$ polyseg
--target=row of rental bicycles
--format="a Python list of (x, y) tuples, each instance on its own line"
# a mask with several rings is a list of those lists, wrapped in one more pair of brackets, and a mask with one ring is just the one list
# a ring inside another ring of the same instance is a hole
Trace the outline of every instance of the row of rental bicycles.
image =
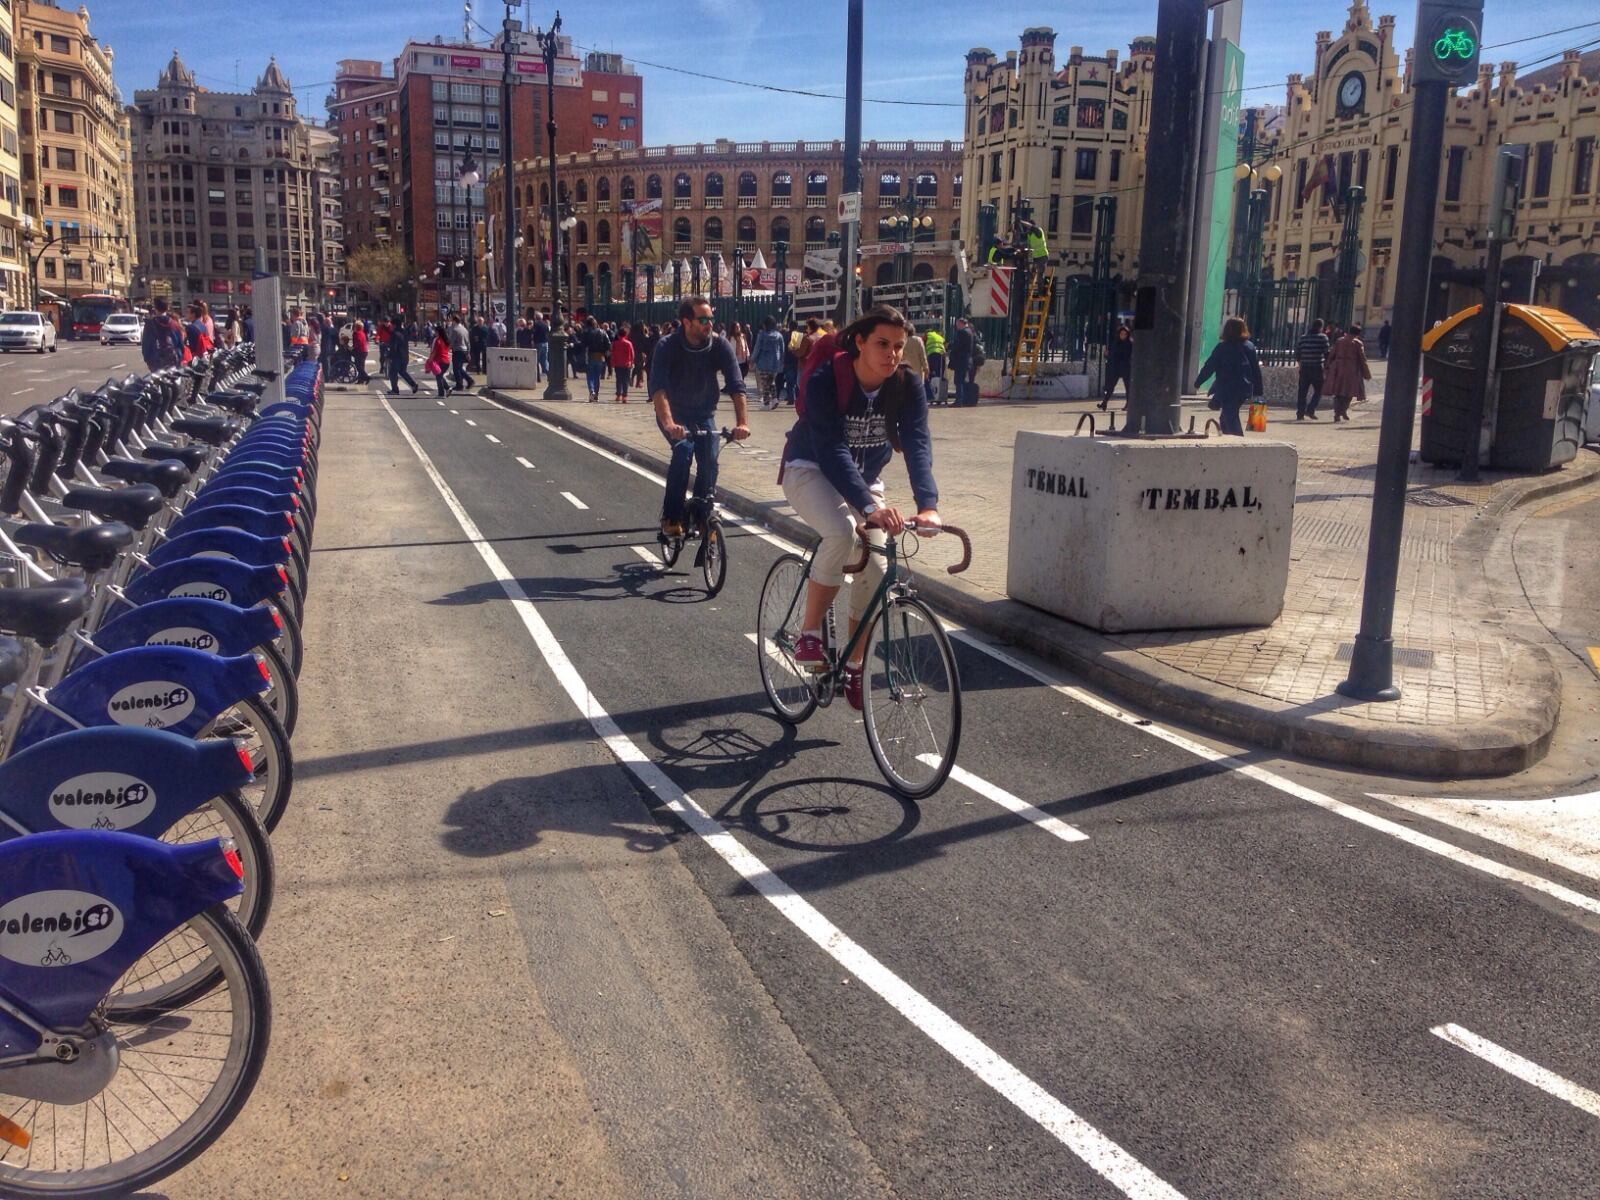
[(314, 362), (291, 367), (278, 394), (276, 374), (256, 368), (250, 346), (209, 354), (186, 366), (67, 395), (0, 422), (0, 679), (7, 703), (0, 717), (0, 1197), (112, 1197), (146, 1187), (200, 1155), (243, 1109), (265, 1059), (271, 1022), (268, 981), (254, 941), (266, 924), (275, 878), (269, 835), (289, 804), (303, 613), (314, 519), (322, 383)]

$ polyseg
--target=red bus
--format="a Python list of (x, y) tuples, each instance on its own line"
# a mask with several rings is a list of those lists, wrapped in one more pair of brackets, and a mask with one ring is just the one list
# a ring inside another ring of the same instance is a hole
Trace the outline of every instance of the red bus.
[(84, 294), (70, 299), (62, 304), (64, 319), (61, 323), (60, 332), (71, 339), (98, 339), (101, 325), (108, 314), (115, 312), (130, 311), (127, 300), (108, 294)]

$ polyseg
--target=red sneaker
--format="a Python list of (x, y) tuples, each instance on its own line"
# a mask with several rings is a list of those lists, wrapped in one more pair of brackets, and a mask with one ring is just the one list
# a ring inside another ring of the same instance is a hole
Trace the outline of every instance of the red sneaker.
[(845, 669), (844, 684), (844, 695), (847, 701), (854, 710), (861, 711), (863, 707), (863, 672), (861, 666), (847, 665)]
[(796, 665), (805, 670), (816, 672), (823, 670), (827, 665), (827, 657), (824, 645), (820, 638), (811, 634), (803, 634), (796, 642), (793, 658)]

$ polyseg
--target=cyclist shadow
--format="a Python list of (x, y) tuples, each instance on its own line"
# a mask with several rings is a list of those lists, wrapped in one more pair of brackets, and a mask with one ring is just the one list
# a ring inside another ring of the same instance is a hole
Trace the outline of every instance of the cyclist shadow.
[(618, 787), (613, 765), (597, 765), (508, 778), (464, 791), (443, 814), (441, 841), (448, 850), (466, 857), (489, 857), (514, 853), (539, 844), (548, 833), (568, 833), (622, 839), (627, 849), (642, 853), (654, 853), (676, 842), (682, 834), (662, 827), (638, 810), (633, 794)]
[(741, 830), (770, 843), (801, 851), (850, 854), (878, 849), (911, 835), (921, 821), (920, 809), (882, 784), (849, 777), (813, 777), (772, 783), (772, 776), (808, 753), (838, 748), (838, 741), (825, 737), (802, 737), (798, 729), (763, 711), (727, 713), (713, 724), (692, 722), (650, 729), (647, 736), (656, 753), (651, 756), (681, 787), (704, 803), (710, 795), (727, 793), (711, 815), (727, 827)]
[[(642, 599), (671, 604), (691, 603), (706, 599), (704, 589), (686, 584), (663, 589), (652, 586), (664, 577), (663, 569), (640, 561), (626, 561), (611, 565), (613, 574), (601, 577), (547, 576), (517, 579), (516, 583), (529, 600), (538, 603), (560, 601), (600, 601), (624, 599)], [(506, 592), (497, 581), (485, 581), (466, 586), (428, 601), (435, 606), (465, 606), (507, 600)]]

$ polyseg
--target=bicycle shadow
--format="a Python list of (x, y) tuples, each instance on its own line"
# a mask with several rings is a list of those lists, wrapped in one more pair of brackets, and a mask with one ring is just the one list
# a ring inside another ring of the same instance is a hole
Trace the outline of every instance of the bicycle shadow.
[(678, 841), (684, 833), (665, 827), (637, 809), (631, 793), (617, 786), (614, 764), (605, 763), (533, 775), (511, 777), (464, 791), (443, 813), (441, 843), (449, 850), (464, 857), (483, 858), (515, 853), (539, 844), (549, 833), (570, 833), (621, 839), (629, 850), (652, 854)]
[[(667, 604), (684, 604), (706, 599), (704, 590), (687, 584), (657, 590), (649, 586), (664, 577), (662, 569), (640, 561), (626, 561), (612, 564), (613, 575), (604, 577), (556, 576), (522, 577), (514, 581), (531, 602), (592, 601), (644, 599)], [(432, 606), (465, 606), (508, 600), (504, 587), (492, 580), (471, 584), (427, 601)]]

